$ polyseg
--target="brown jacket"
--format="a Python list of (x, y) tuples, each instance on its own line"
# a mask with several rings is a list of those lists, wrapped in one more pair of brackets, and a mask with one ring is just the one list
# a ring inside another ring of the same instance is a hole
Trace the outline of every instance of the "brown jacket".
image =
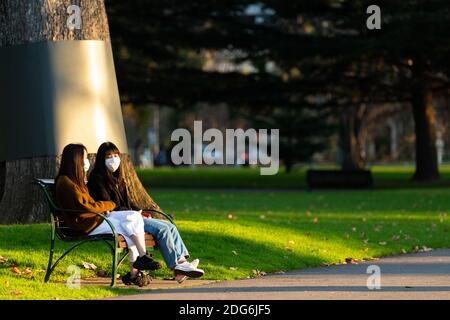
[(95, 214), (113, 210), (116, 206), (114, 202), (110, 201), (95, 201), (90, 195), (79, 188), (71, 179), (64, 175), (61, 175), (56, 182), (55, 194), (57, 202), (62, 209), (81, 210), (91, 211), (84, 213), (63, 213), (63, 218), (66, 224), (71, 228), (86, 234), (90, 233), (94, 229), (102, 222), (103, 218)]

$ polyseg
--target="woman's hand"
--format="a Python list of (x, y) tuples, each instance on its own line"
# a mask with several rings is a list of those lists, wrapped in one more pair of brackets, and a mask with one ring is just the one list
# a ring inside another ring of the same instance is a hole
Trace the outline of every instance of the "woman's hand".
[(140, 213), (144, 218), (151, 219), (153, 218), (151, 216), (150, 213), (146, 212), (143, 212), (142, 208), (141, 210), (139, 210)]

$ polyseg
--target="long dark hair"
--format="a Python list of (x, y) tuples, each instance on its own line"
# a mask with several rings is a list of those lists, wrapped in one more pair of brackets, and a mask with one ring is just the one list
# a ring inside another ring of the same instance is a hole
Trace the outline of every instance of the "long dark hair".
[(115, 144), (111, 142), (105, 142), (101, 144), (97, 152), (94, 168), (90, 174), (91, 176), (98, 175), (104, 178), (105, 185), (109, 190), (113, 190), (117, 184), (121, 189), (124, 185), (124, 181), (122, 171), (122, 165), (114, 172), (109, 171), (105, 164), (106, 154), (120, 154), (119, 150)]
[(85, 182), (86, 174), (84, 170), (84, 152), (87, 151), (86, 147), (81, 144), (70, 144), (65, 146), (63, 150), (59, 171), (55, 180), (56, 182), (60, 176), (65, 175), (83, 191), (88, 192), (88, 190)]

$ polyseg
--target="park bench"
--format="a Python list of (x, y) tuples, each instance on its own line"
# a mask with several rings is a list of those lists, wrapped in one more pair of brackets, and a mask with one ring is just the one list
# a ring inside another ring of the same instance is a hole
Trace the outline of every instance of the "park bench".
[[(34, 179), (34, 183), (39, 186), (43, 193), (50, 211), (51, 225), (50, 251), (47, 269), (44, 281), (48, 282), (51, 274), (62, 259), (73, 250), (84, 243), (90, 242), (101, 241), (107, 244), (111, 250), (112, 256), (112, 265), (111, 286), (115, 287), (117, 279), (117, 270), (120, 265), (128, 254), (128, 250), (126, 242), (122, 235), (118, 234), (110, 220), (105, 215), (98, 213), (94, 213), (104, 218), (110, 226), (112, 233), (108, 234), (100, 234), (91, 236), (79, 233), (65, 225), (62, 215), (63, 212), (78, 213), (85, 213), (88, 211), (82, 210), (71, 210), (59, 208), (56, 204), (54, 193), (54, 179)], [(75, 242), (75, 244), (67, 250), (52, 265), (54, 253), (56, 237), (65, 242)], [(163, 212), (153, 209), (143, 210), (153, 217), (162, 217), (174, 223), (172, 217)], [(151, 250), (157, 246), (155, 239), (151, 234), (145, 234), (146, 243), (146, 247)]]
[(370, 170), (307, 170), (307, 184), (308, 190), (319, 189), (371, 189), (373, 186), (373, 178)]

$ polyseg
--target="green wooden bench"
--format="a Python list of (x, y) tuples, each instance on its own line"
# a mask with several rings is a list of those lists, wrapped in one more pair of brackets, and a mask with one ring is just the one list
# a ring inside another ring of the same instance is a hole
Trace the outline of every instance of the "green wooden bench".
[[(54, 195), (54, 179), (34, 179), (33, 183), (39, 186), (43, 193), (50, 211), (51, 225), (50, 251), (47, 269), (44, 281), (48, 282), (51, 274), (62, 259), (73, 250), (84, 243), (98, 241), (106, 243), (111, 250), (112, 256), (112, 265), (111, 286), (115, 287), (117, 279), (117, 270), (120, 265), (128, 254), (128, 250), (126, 242), (122, 235), (118, 234), (110, 220), (104, 215), (99, 213), (95, 213), (103, 218), (110, 226), (112, 233), (95, 235), (91, 236), (82, 234), (68, 227), (62, 218), (62, 213), (86, 213), (86, 211), (62, 209), (57, 206)], [(67, 250), (53, 263), (53, 260), (56, 238), (57, 237), (64, 242), (74, 242), (75, 244)], [(162, 217), (173, 223), (173, 218), (165, 213), (157, 210), (150, 209), (143, 211), (148, 212), (154, 217)], [(145, 234), (147, 248), (155, 248), (157, 244), (153, 236), (147, 233)]]

